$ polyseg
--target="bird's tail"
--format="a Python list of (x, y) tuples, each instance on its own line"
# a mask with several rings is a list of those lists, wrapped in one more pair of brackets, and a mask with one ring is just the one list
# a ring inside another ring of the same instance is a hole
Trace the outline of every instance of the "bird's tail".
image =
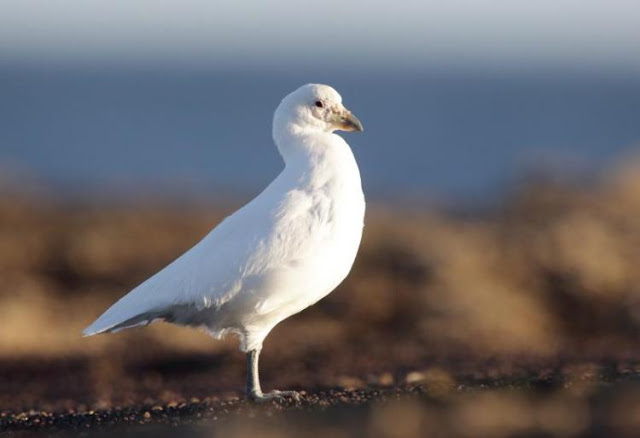
[(107, 314), (105, 313), (93, 323), (84, 329), (82, 333), (83, 337), (91, 336), (103, 333), (114, 333), (126, 329), (148, 325), (157, 320), (165, 319), (157, 313), (149, 312), (138, 315), (121, 322), (114, 323), (105, 321), (103, 317)]

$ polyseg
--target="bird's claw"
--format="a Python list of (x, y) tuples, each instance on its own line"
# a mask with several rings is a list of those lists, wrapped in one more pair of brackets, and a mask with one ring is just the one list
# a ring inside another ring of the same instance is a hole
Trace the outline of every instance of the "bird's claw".
[(283, 391), (276, 390), (266, 393), (251, 393), (249, 396), (251, 400), (257, 403), (261, 403), (275, 400), (280, 401), (290, 398), (297, 402), (301, 401), (301, 396), (299, 392), (295, 391)]

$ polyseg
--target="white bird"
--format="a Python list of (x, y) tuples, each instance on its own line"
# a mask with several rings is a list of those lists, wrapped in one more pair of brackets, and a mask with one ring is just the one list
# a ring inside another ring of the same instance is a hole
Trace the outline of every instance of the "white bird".
[(275, 111), (272, 130), (273, 138), (286, 166), (260, 195), (223, 221), (191, 249), (120, 299), (83, 332), (84, 336), (117, 331), (162, 320), (182, 325), (202, 327), (217, 339), (230, 332), (239, 335), (241, 350), (247, 354), (247, 396), (256, 401), (299, 395), (294, 391), (262, 392), (259, 380), (258, 360), (264, 339), (278, 323), (312, 305), (335, 289), (349, 273), (361, 241), (365, 209), (365, 203), (358, 166), (349, 145), (333, 131), (363, 131), (361, 122), (342, 105), (342, 97), (328, 85), (306, 84), (285, 97)]

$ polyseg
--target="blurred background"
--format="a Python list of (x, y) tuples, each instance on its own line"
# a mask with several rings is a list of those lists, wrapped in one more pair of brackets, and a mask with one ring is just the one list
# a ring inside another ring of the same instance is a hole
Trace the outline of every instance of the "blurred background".
[[(241, 394), (245, 360), (232, 340), (213, 342), (197, 331), (160, 325), (86, 340), (79, 333), (109, 304), (191, 246), (226, 215), (255, 196), (283, 167), (270, 135), (272, 113), (282, 97), (306, 82), (332, 84), (366, 127), (361, 135), (344, 134), (359, 162), (369, 206), (362, 249), (349, 279), (329, 298), (276, 328), (264, 347), (264, 386), (310, 388), (355, 387), (428, 381), (449, 388), (471, 379), (522, 378), (551, 370), (567, 377), (585, 372), (597, 381), (602, 369), (634, 372), (640, 362), (640, 93), (640, 3), (633, 0), (479, 1), (314, 2), (109, 1), (3, 1), (0, 9), (0, 409), (77, 409)], [(589, 426), (586, 393), (578, 393), (564, 416), (587, 412), (569, 435)], [(640, 391), (626, 391), (620, 403), (640, 409)], [(495, 395), (496, 413), (512, 402)], [(533, 403), (525, 394), (523, 412)]]

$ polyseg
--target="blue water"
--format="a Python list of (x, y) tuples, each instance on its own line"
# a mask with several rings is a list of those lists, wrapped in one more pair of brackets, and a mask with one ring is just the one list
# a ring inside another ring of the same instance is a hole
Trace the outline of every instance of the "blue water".
[(480, 73), (456, 71), (386, 73), (350, 72), (281, 73), (273, 72), (181, 72), (177, 69), (135, 70), (55, 70), (0, 67), (0, 173), (26, 173), (59, 191), (126, 190), (142, 188), (161, 191), (171, 187), (187, 192), (222, 193), (255, 193), (276, 175), (282, 165), (269, 135), (273, 110), (284, 95), (304, 82), (326, 82), (340, 90), (347, 106), (364, 121), (364, 134), (344, 134), (360, 162), (366, 192), (373, 197), (410, 197), (469, 198), (489, 196), (515, 182), (529, 167), (551, 164), (558, 173), (599, 168), (631, 153), (640, 143), (640, 79), (551, 73)]

